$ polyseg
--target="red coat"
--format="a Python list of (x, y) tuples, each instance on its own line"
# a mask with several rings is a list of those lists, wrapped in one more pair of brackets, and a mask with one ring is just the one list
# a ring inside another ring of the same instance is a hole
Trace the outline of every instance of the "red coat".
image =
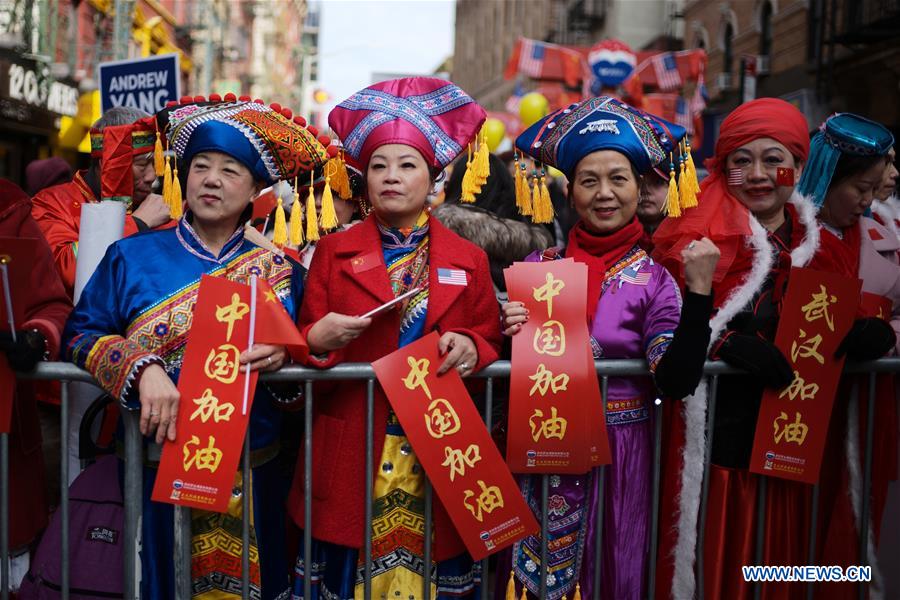
[[(79, 238), (81, 209), (82, 203), (98, 202), (84, 178), (86, 171), (79, 171), (71, 182), (49, 187), (37, 193), (32, 200), (32, 213), (51, 249), (56, 268), (64, 284), (68, 297), (73, 298), (76, 271), (77, 246)], [(126, 216), (123, 235), (126, 237), (138, 232), (138, 226), (130, 214)]]
[[(15, 549), (32, 541), (46, 524), (48, 509), (45, 490), (41, 432), (36, 402), (35, 381), (19, 380), (16, 385), (9, 442), (10, 458), (10, 547)], [(16, 326), (21, 329), (38, 329), (47, 340), (50, 359), (55, 359), (59, 351), (61, 333), (72, 307), (54, 267), (52, 255), (31, 215), (31, 204), (26, 194), (9, 181), (0, 179), (0, 237), (36, 238), (39, 242), (32, 269), (27, 293), (13, 293), (18, 297), (27, 298), (28, 303), (25, 309), (25, 323)]]
[[(318, 386), (314, 398), (312, 498), (312, 535), (317, 539), (359, 549), (364, 543), (365, 487), (365, 381), (345, 381), (329, 387)], [(497, 359), (501, 341), (498, 307), (493, 290), (487, 256), (480, 248), (461, 238), (434, 219), (430, 219), (429, 294), (425, 331), (456, 332), (470, 337), (476, 343), (478, 355), (477, 371)], [(299, 328), (306, 335), (313, 324), (328, 313), (360, 314), (394, 298), (384, 262), (380, 237), (374, 218), (370, 218), (346, 231), (324, 237), (319, 243), (310, 268), (299, 319)], [(324, 361), (310, 360), (311, 366), (328, 367), (345, 362), (372, 362), (398, 349), (400, 325), (398, 311), (378, 315), (363, 334), (344, 348), (327, 354)], [(440, 501), (434, 498), (434, 560), (443, 560), (461, 554), (465, 549)], [(384, 443), (389, 404), (380, 386), (376, 386), (374, 407), (374, 451), (372, 469), (378, 468)], [(304, 521), (303, 458), (301, 454), (288, 502), (288, 511), (301, 528)], [(452, 268), (466, 270), (468, 285), (460, 286), (438, 283), (437, 268)], [(352, 260), (363, 257), (376, 261), (376, 267), (354, 273)]]

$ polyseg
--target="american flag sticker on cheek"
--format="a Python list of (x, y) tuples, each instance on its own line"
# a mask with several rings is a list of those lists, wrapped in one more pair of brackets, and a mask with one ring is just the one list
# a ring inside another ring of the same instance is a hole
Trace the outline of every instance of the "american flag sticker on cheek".
[(467, 286), (466, 270), (439, 268), (437, 269), (438, 283), (450, 285), (463, 286)]
[(739, 186), (743, 185), (744, 181), (744, 177), (743, 170), (739, 168), (733, 168), (728, 170), (727, 185), (732, 186)]

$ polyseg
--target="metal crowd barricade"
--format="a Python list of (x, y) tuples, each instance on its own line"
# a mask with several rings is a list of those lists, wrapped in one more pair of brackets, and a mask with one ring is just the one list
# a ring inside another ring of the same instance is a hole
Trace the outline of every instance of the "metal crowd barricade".
[[(374, 373), (370, 364), (344, 364), (324, 371), (293, 366), (262, 376), (261, 381), (304, 381), (305, 517), (303, 527), (304, 557), (312, 557), (311, 515), (313, 382), (325, 380), (365, 380), (367, 385), (366, 417), (366, 494), (364, 560), (364, 598), (371, 598), (372, 562), (371, 548), (372, 498), (374, 483)], [(124, 538), (129, 545), (124, 554), (124, 597), (131, 599), (140, 597), (140, 564), (137, 545), (142, 509), (142, 446), (137, 412), (123, 411), (125, 427)], [(847, 366), (846, 373), (869, 373), (868, 407), (863, 472), (862, 514), (859, 544), (859, 565), (869, 565), (868, 541), (876, 373), (900, 373), (900, 357)], [(659, 537), (660, 468), (662, 427), (662, 402), (657, 400), (651, 408), (653, 428), (652, 508), (650, 516), (650, 553), (648, 558), (647, 595), (654, 598), (657, 545)], [(189, 598), (191, 593), (190, 569), (191, 525), (189, 508), (176, 507), (173, 525), (176, 598)], [(9, 598), (9, 539), (8, 435), (2, 434), (0, 438), (0, 600)], [(699, 521), (700, 532), (704, 532), (708, 497), (708, 481), (718, 376), (740, 372), (720, 362), (707, 362), (704, 370), (709, 387), (709, 397), (703, 483)], [(23, 378), (61, 380), (61, 428), (66, 432), (68, 418), (68, 381), (92, 382), (90, 375), (69, 363), (44, 363)], [(69, 593), (67, 447), (60, 447), (61, 461), (60, 504), (62, 531), (61, 563), (62, 567), (61, 598), (68, 599)], [(649, 376), (646, 362), (641, 360), (596, 360), (597, 373), (601, 380), (604, 411), (609, 378), (621, 376)], [(484, 418), (487, 427), (491, 429), (495, 379), (510, 377), (509, 361), (497, 361), (475, 376), (485, 379)], [(593, 571), (593, 599), (600, 599), (605, 468), (600, 467), (599, 498)], [(547, 548), (549, 476), (541, 476), (541, 600), (547, 595)], [(244, 598), (249, 596), (249, 477), (243, 477), (243, 520), (242, 587)], [(757, 502), (756, 563), (762, 564), (766, 477), (761, 477)], [(432, 487), (425, 484), (425, 532), (424, 565), (431, 561)], [(498, 573), (492, 587), (488, 568), (489, 558), (481, 562), (481, 600), (488, 600), (494, 586), (506, 586), (505, 573)], [(696, 553), (697, 597), (703, 599), (703, 537), (700, 533)], [(425, 569), (422, 599), (430, 600), (433, 575), (430, 569)], [(816, 527), (812, 526), (809, 538), (808, 564), (815, 564)], [(304, 598), (312, 596), (309, 564), (304, 566)], [(814, 486), (810, 510), (814, 525), (818, 512), (818, 486)], [(250, 469), (249, 436), (245, 436), (243, 469)], [(859, 597), (864, 599), (869, 585), (860, 582)], [(813, 598), (815, 585), (809, 584), (806, 598)], [(755, 597), (760, 597), (761, 584), (756, 584)], [(858, 396), (858, 387), (854, 386), (854, 397)]]

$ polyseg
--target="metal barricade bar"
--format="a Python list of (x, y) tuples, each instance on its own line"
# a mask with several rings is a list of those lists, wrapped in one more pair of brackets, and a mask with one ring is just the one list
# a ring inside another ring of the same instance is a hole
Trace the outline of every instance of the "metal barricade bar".
[[(360, 379), (367, 380), (366, 485), (366, 527), (364, 555), (364, 591), (366, 599), (371, 597), (371, 539), (374, 450), (374, 373), (370, 364), (341, 364), (326, 371), (293, 366), (260, 376), (261, 381), (305, 381), (304, 418), (305, 477), (304, 562), (304, 597), (310, 598), (312, 582), (312, 418), (314, 381)], [(143, 481), (142, 438), (138, 429), (139, 414), (135, 411), (122, 411), (125, 430), (124, 535), (127, 544), (124, 554), (124, 594), (126, 598), (139, 598), (141, 566), (138, 551), (143, 503)], [(870, 382), (865, 446), (861, 534), (859, 542), (860, 564), (869, 565), (868, 542), (875, 393), (875, 373), (900, 372), (900, 357), (846, 365), (844, 373), (868, 373)], [(9, 542), (8, 538), (9, 494), (8, 436), (0, 435), (0, 557), (0, 598), (7, 599), (9, 587)], [(33, 372), (17, 375), (24, 379), (62, 380), (60, 420), (64, 432), (69, 418), (68, 381), (94, 382), (89, 374), (69, 363), (40, 363)], [(653, 595), (658, 535), (659, 469), (662, 411), (659, 405), (656, 411), (653, 477), (653, 507), (648, 584), (648, 596)], [(190, 510), (175, 508), (176, 555), (188, 568), (179, 570), (177, 593), (178, 597), (190, 597)], [(61, 596), (66, 599), (69, 594), (69, 557), (67, 448), (62, 447), (60, 494), (62, 587)], [(596, 373), (602, 378), (604, 416), (608, 376), (649, 376), (649, 370), (644, 360), (595, 360)], [(548, 568), (547, 511), (550, 477), (542, 474), (541, 557), (541, 598), (546, 597)], [(474, 376), (487, 379), (484, 420), (489, 429), (492, 424), (494, 377), (509, 377), (510, 361), (497, 361)], [(243, 477), (244, 515), (242, 565), (242, 586), (246, 594), (249, 584), (249, 532), (250, 478)], [(757, 563), (761, 563), (764, 528), (766, 477), (760, 477), (757, 508)], [(704, 374), (711, 377), (714, 398), (716, 375), (742, 373), (722, 362), (706, 362)], [(604, 489), (600, 469), (596, 562), (601, 562)], [(809, 562), (815, 558), (818, 489), (814, 488), (809, 546)], [(426, 488), (426, 564), (430, 566), (431, 543), (430, 484)], [(709, 424), (703, 494), (704, 504), (708, 491), (708, 468), (712, 439)], [(482, 599), (489, 598), (489, 576), (487, 558), (482, 563)], [(600, 566), (595, 564), (593, 596), (600, 597)], [(244, 470), (249, 472), (249, 434), (245, 437)], [(430, 597), (431, 570), (427, 565), (425, 599)], [(702, 591), (702, 557), (698, 557), (700, 586)], [(709, 423), (714, 419), (714, 401), (710, 406)], [(868, 585), (860, 584), (860, 592), (863, 596)], [(759, 596), (760, 586), (756, 586), (755, 595)], [(813, 597), (811, 585), (807, 597)]]
[(713, 444), (713, 435), (715, 419), (716, 399), (718, 387), (718, 376), (714, 375), (709, 378), (708, 384), (707, 405), (707, 421), (705, 435), (704, 460), (704, 470), (702, 482), (699, 516), (699, 524), (696, 549), (696, 562), (697, 598), (701, 600), (705, 599), (704, 590), (705, 578), (704, 559), (705, 537), (709, 489), (709, 477)]

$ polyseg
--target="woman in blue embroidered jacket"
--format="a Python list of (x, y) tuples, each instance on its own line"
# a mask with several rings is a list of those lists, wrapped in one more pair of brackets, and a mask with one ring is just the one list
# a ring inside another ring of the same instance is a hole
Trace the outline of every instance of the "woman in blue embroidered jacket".
[[(252, 274), (268, 281), (292, 317), (298, 312), (303, 280), (288, 260), (245, 239), (243, 224), (249, 216), (251, 199), (264, 187), (280, 179), (290, 180), (323, 164), (333, 150), (300, 120), (292, 121), (289, 111), (229, 96), (171, 107), (159, 115), (160, 126), (181, 161), (187, 211), (174, 228), (125, 239), (113, 244), (89, 281), (67, 325), (64, 342), (68, 358), (91, 373), (107, 392), (131, 409), (141, 408), (140, 431), (158, 443), (174, 439), (179, 397), (176, 388), (201, 276), (210, 275), (246, 283)], [(283, 507), (288, 485), (276, 461), (281, 416), (267, 387), (260, 385), (253, 403), (249, 423), (252, 471), (253, 507), (251, 535), (251, 580), (252, 598), (282, 597), (289, 585), (284, 542), (285, 516)], [(194, 597), (241, 597), (241, 476), (239, 471), (227, 514), (192, 510), (192, 552), (203, 551), (192, 556), (192, 590)], [(142, 554), (143, 598), (173, 598), (172, 506), (149, 501), (156, 469), (145, 468)], [(284, 347), (259, 344), (241, 354), (240, 363), (261, 371), (277, 370), (288, 358)], [(153, 463), (152, 449), (149, 445), (147, 461)]]

